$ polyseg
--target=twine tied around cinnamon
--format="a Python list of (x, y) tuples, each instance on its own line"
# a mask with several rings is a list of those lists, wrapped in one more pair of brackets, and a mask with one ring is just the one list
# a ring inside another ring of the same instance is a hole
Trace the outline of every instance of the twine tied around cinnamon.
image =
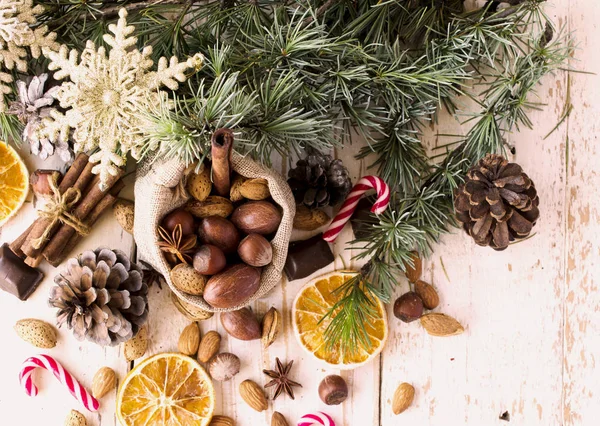
[(53, 194), (53, 196), (42, 209), (38, 211), (38, 216), (49, 221), (48, 225), (40, 237), (33, 240), (31, 245), (36, 249), (40, 249), (49, 238), (53, 228), (59, 222), (69, 226), (81, 235), (87, 235), (90, 231), (89, 227), (75, 216), (68, 211), (81, 199), (81, 191), (74, 187), (69, 188), (61, 195), (57, 185), (57, 179), (54, 177), (48, 181)]

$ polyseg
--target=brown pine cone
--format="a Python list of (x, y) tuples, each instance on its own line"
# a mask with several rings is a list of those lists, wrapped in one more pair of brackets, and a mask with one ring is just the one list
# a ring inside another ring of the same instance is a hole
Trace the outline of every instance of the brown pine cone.
[(456, 189), (454, 205), (457, 219), (462, 223), (465, 230), (475, 241), (479, 245), (485, 246), (489, 245), (496, 250), (503, 250), (507, 248), (509, 242), (528, 237), (539, 216), (539, 199), (534, 184), (518, 164), (509, 162), (500, 155), (489, 154), (467, 172), (465, 183)]

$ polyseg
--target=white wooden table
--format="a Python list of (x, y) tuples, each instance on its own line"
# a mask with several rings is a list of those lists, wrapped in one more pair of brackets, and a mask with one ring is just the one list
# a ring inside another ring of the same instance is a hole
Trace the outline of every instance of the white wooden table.
[[(326, 408), (318, 398), (317, 385), (324, 376), (338, 371), (324, 368), (302, 352), (293, 335), (290, 314), (291, 302), (304, 281), (281, 285), (266, 298), (254, 304), (253, 309), (261, 315), (273, 305), (284, 314), (284, 333), (272, 347), (263, 351), (258, 341), (247, 343), (223, 336), (222, 351), (234, 352), (242, 359), (242, 370), (232, 381), (217, 385), (217, 413), (234, 417), (238, 426), (269, 425), (272, 410), (283, 412), (291, 426), (304, 413), (319, 409), (329, 412), (340, 426), (455, 425), (598, 425), (600, 421), (600, 367), (595, 366), (600, 354), (600, 241), (600, 147), (596, 139), (600, 129), (600, 78), (596, 75), (561, 72), (546, 79), (538, 94), (547, 105), (543, 112), (532, 113), (534, 130), (525, 130), (508, 141), (516, 147), (515, 161), (519, 162), (534, 180), (540, 195), (542, 215), (535, 229), (537, 236), (499, 253), (477, 246), (459, 230), (444, 237), (425, 266), (425, 279), (433, 283), (441, 295), (441, 310), (459, 319), (467, 328), (463, 335), (451, 338), (431, 338), (417, 323), (402, 324), (389, 313), (390, 336), (383, 354), (368, 365), (343, 375), (351, 387), (350, 399), (340, 407)], [(26, 303), (4, 293), (0, 294), (0, 425), (62, 425), (70, 408), (85, 411), (49, 373), (37, 375), (41, 394), (31, 399), (20, 389), (17, 376), (23, 359), (40, 352), (17, 338), (12, 325), (21, 318), (32, 317), (53, 322), (55, 311), (46, 305), (54, 271), (45, 266), (46, 280)], [(571, 67), (600, 74), (600, 33), (598, 26), (600, 3), (587, 0), (561, 0), (546, 9), (558, 24), (575, 33), (579, 47)], [(91, 343), (77, 341), (68, 330), (61, 330), (58, 346), (49, 351), (89, 388), (94, 372), (102, 366), (111, 366), (122, 380), (129, 368), (119, 348), (101, 348)], [(265, 384), (262, 368), (274, 368), (275, 357), (294, 362), (293, 377), (303, 384), (294, 402), (285, 396), (271, 404), (268, 411), (260, 414), (249, 409), (238, 396), (237, 387), (244, 378)], [(150, 289), (150, 346), (148, 354), (176, 350), (177, 337), (188, 321), (171, 305), (168, 289)], [(136, 255), (132, 237), (121, 230), (110, 214), (105, 216), (76, 250), (107, 246)], [(391, 413), (390, 401), (397, 385), (405, 380), (416, 387), (415, 402), (409, 410), (397, 417)], [(34, 218), (34, 206), (29, 202), (13, 220), (0, 230), (0, 241), (10, 241), (20, 233)], [(86, 414), (90, 426), (115, 426), (114, 392), (101, 400), (102, 408), (97, 414)], [(443, 117), (424, 139), (430, 149), (438, 142), (435, 133), (466, 132), (452, 117)], [(365, 163), (351, 160), (359, 146), (335, 153), (350, 167), (354, 179), (365, 172)], [(564, 110), (568, 92), (574, 110), (566, 122), (544, 141), (544, 136), (555, 126)], [(342, 245), (352, 237), (347, 228), (333, 249), (349, 263), (351, 255)], [(31, 172), (38, 167), (51, 168), (53, 164), (24, 155)], [(201, 323), (202, 331), (221, 330), (217, 317)], [(399, 283), (398, 295), (408, 290), (406, 282)], [(510, 424), (498, 418), (507, 411)], [(327, 270), (343, 267), (340, 259)]]

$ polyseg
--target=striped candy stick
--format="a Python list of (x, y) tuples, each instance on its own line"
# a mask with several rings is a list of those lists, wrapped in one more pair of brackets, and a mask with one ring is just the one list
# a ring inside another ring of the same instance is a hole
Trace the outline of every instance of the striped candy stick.
[(99, 402), (59, 363), (53, 357), (46, 355), (39, 355), (31, 357), (24, 361), (19, 377), (21, 384), (29, 396), (36, 396), (38, 393), (38, 389), (33, 382), (32, 377), (33, 372), (38, 368), (42, 368), (51, 371), (57, 379), (67, 387), (72, 395), (85, 406), (88, 411), (97, 411), (99, 407)]
[(334, 420), (327, 414), (323, 412), (317, 412), (315, 413), (307, 414), (302, 417), (298, 422), (297, 426), (335, 426)]
[(323, 239), (328, 242), (333, 242), (338, 236), (347, 222), (348, 222), (353, 214), (360, 199), (365, 193), (371, 189), (375, 189), (378, 198), (371, 208), (371, 212), (378, 214), (383, 213), (389, 205), (390, 195), (390, 190), (388, 184), (380, 178), (376, 176), (365, 176), (359, 180), (347, 197), (340, 210), (324, 234)]

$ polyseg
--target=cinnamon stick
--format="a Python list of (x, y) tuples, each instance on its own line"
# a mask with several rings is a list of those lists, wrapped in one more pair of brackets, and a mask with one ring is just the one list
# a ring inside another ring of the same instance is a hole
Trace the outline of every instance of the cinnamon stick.
[(27, 257), (24, 254), (21, 249), (22, 246), (25, 242), (29, 234), (33, 228), (34, 224), (32, 223), (26, 230), (9, 245), (9, 247), (14, 254), (21, 258)]
[(212, 173), (213, 184), (218, 195), (228, 197), (230, 190), (230, 162), (231, 152), (233, 145), (234, 137), (233, 133), (230, 129), (222, 128), (216, 130), (213, 134), (211, 141)]
[[(72, 213), (80, 221), (85, 222), (90, 213), (112, 188), (125, 172), (119, 168), (119, 173), (115, 176), (110, 176), (106, 184), (106, 190), (101, 190), (99, 186), (99, 177), (97, 176), (93, 179), (89, 189), (82, 199), (75, 208)], [(42, 252), (44, 257), (49, 263), (53, 265), (57, 263), (65, 246), (76, 231), (68, 225), (62, 224), (54, 236), (46, 246)]]
[[(74, 162), (65, 175), (57, 188), (62, 195), (68, 188), (73, 187), (83, 191), (93, 177), (92, 169), (94, 165), (90, 163), (87, 155), (82, 153), (78, 155)], [(51, 223), (49, 219), (38, 218), (34, 223), (31, 231), (22, 245), (21, 250), (24, 254), (30, 257), (37, 257), (42, 253), (45, 244), (38, 248), (33, 248), (33, 242), (42, 235)], [(51, 229), (47, 243), (55, 232), (59, 229), (60, 224), (56, 223)]]

